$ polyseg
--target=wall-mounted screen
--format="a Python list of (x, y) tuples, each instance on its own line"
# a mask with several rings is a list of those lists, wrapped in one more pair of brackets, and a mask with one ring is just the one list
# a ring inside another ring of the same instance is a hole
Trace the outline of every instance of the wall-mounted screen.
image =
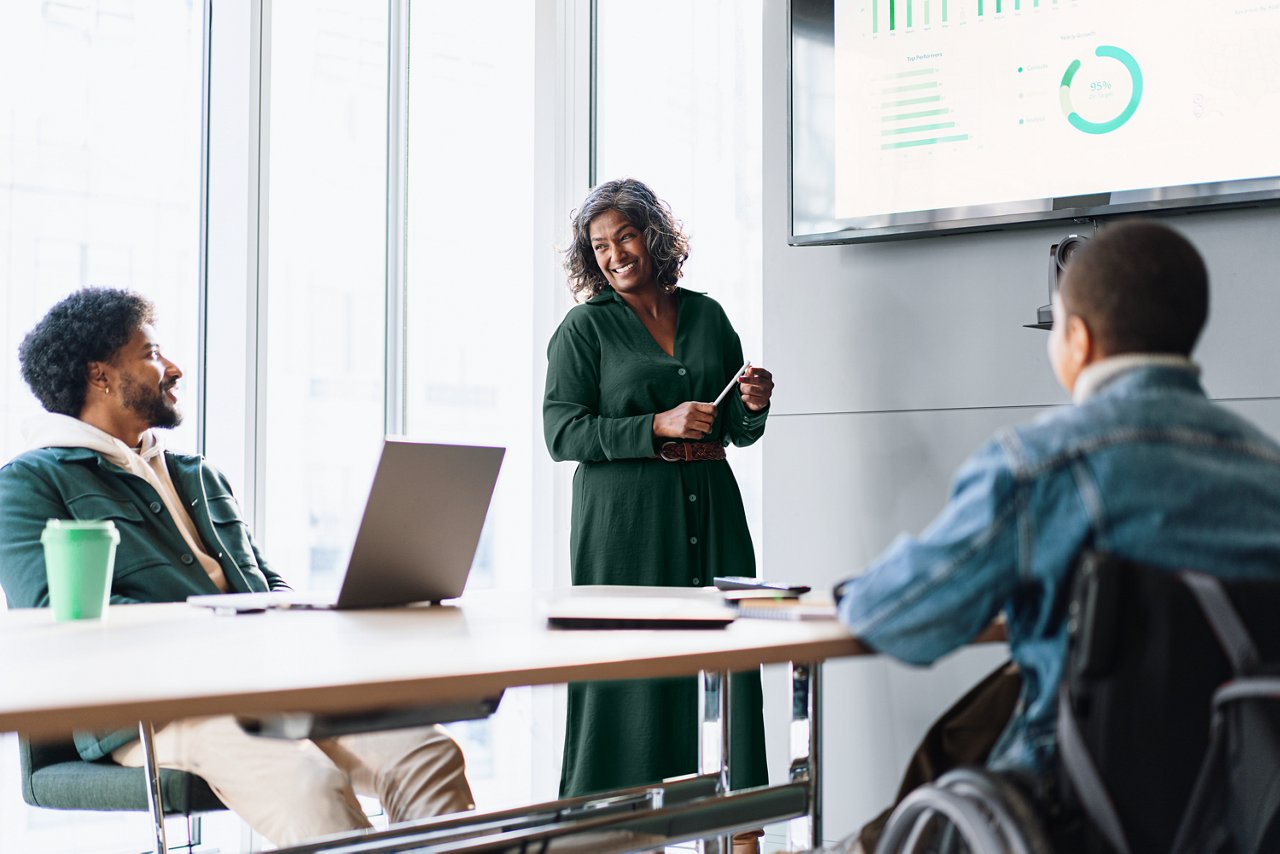
[(908, 237), (945, 231), (989, 229), (1044, 221), (1180, 208), (1267, 203), (1280, 200), (1280, 2), (1273, 0), (790, 0), (790, 103), (792, 244), (815, 244)]

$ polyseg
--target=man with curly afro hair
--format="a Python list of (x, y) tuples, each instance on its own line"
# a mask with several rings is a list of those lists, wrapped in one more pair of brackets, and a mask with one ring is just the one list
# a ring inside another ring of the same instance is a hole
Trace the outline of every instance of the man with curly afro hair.
[[(188, 595), (289, 589), (260, 553), (225, 477), (200, 457), (164, 450), (157, 429), (180, 425), (180, 368), (162, 353), (153, 303), (135, 292), (87, 287), (58, 302), (22, 341), (19, 350), (22, 376), (46, 411), (29, 425), (29, 449), (0, 469), (0, 581), (11, 608), (38, 608), (50, 604), (41, 535), (48, 519), (110, 520), (120, 535), (110, 595), (112, 604), (184, 601)], [(157, 733), (155, 747), (158, 764), (200, 774), (230, 809), (276, 845), (292, 845), (317, 836), (370, 826), (356, 799), (357, 792), (378, 797), (392, 821), (403, 821), (474, 808), (461, 750), (438, 726), (354, 735), (319, 742), (270, 739), (246, 734), (230, 715), (170, 722)], [(144, 755), (133, 728), (105, 733), (75, 732), (75, 744), (83, 759), (141, 767)], [(218, 650), (192, 650), (187, 667)]]

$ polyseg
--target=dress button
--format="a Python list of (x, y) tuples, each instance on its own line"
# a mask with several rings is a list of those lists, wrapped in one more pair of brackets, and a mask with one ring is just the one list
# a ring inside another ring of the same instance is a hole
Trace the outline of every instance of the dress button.
[(149, 509), (154, 513), (158, 513), (162, 510), (162, 505), (158, 502), (151, 502), (149, 505)]
[(694, 586), (700, 586), (700, 579), (696, 577), (691, 579), (691, 585)]
[(687, 499), (691, 502), (696, 502), (697, 498), (696, 494), (690, 494)]
[(678, 375), (683, 376), (685, 376), (687, 372), (686, 369), (682, 367), (678, 369)]
[(695, 535), (689, 539), (690, 544), (695, 545), (698, 543), (698, 539)]
[(194, 556), (188, 553), (182, 555), (180, 559), (184, 565), (191, 565), (194, 561)]

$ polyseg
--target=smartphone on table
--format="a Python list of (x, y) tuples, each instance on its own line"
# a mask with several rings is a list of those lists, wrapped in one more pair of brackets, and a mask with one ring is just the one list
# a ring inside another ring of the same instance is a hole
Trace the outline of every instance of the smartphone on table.
[(753, 577), (727, 576), (713, 578), (713, 586), (722, 591), (752, 591), (771, 592), (781, 596), (797, 596), (809, 592), (811, 588), (805, 585), (776, 581), (770, 581)]

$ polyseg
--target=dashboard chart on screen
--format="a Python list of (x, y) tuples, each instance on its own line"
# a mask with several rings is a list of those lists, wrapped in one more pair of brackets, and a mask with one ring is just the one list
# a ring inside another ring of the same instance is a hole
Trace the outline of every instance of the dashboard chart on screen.
[(1000, 227), (1027, 222), (1182, 207), (1258, 203), (1280, 199), (1280, 149), (1271, 130), (1280, 106), (1280, 6), (1275, 0), (904, 0), (792, 0), (791, 78), (792, 238), (795, 243), (822, 243), (910, 236), (948, 230)]

